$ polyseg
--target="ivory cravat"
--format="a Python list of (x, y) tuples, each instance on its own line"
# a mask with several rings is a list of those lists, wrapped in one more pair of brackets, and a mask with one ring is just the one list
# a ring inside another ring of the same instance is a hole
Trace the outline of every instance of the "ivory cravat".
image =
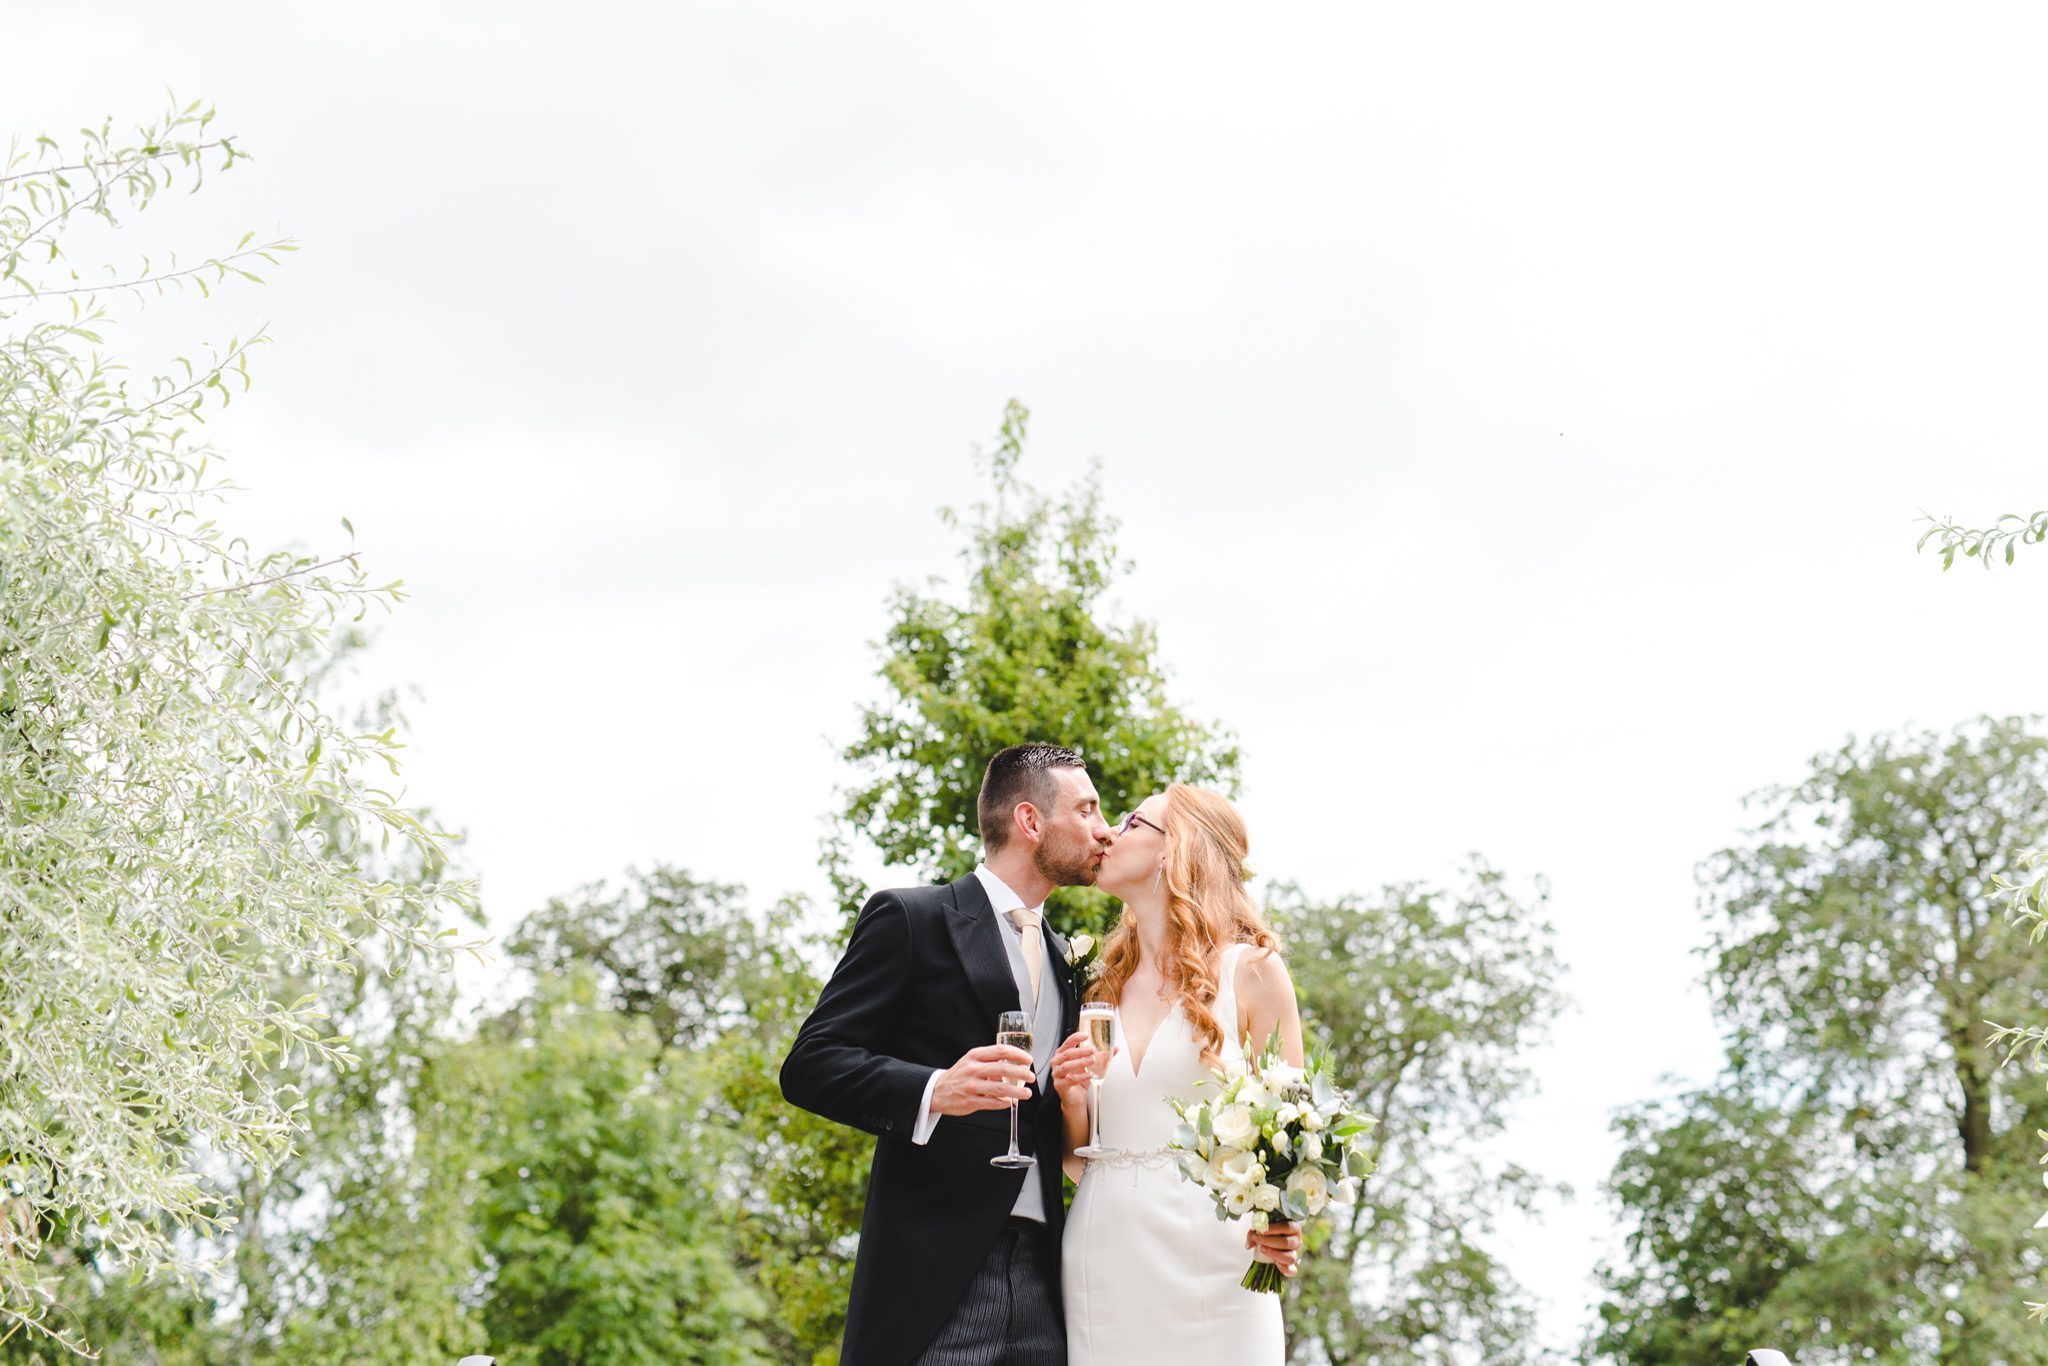
[(1036, 1003), (1041, 991), (1044, 948), (1042, 935), (1039, 928), (1043, 918), (1039, 911), (1025, 908), (1018, 908), (1007, 912), (1008, 920), (1019, 930), (1021, 947), (1032, 990), (1032, 1004)]

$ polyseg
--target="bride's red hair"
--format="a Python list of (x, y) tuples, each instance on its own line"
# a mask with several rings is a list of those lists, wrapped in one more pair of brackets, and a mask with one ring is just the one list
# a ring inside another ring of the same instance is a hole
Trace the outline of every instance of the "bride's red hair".
[[(1219, 990), (1215, 967), (1225, 946), (1243, 941), (1278, 953), (1281, 943), (1246, 890), (1248, 841), (1243, 821), (1230, 801), (1217, 794), (1180, 783), (1166, 788), (1164, 827), (1165, 959), (1160, 968), (1197, 1041), (1204, 1065), (1216, 1066), (1225, 1039), (1212, 1011)], [(1135, 919), (1127, 907), (1104, 943), (1101, 970), (1087, 993), (1088, 999), (1117, 1004), (1140, 959)]]

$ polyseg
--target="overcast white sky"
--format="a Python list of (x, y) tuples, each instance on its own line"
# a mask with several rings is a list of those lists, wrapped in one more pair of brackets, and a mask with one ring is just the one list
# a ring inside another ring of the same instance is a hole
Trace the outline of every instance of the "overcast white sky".
[(2048, 502), (2040, 461), (2048, 285), (2039, 7), (1452, 5), (1386, 7), (362, 4), (146, 4), (10, 12), (0, 134), (154, 115), (164, 86), (212, 101), (258, 159), (135, 236), (204, 256), (251, 228), (292, 232), (305, 247), (273, 281), (176, 320), (213, 338), (271, 322), (254, 396), (219, 426), (252, 533), (330, 550), (349, 515), (376, 574), (405, 577), (415, 596), (384, 631), (372, 672), (420, 687), (411, 789), (466, 829), (496, 925), (581, 882), (662, 858), (772, 895), (823, 891), (814, 856), (894, 585), (949, 571), (954, 545), (932, 513), (976, 495), (969, 453), (1016, 394), (1035, 410), (1027, 477), (1065, 487), (1097, 456), (1136, 571), (1115, 594), (1119, 612), (1156, 621), (1179, 699), (1241, 734), (1255, 862), (1323, 894), (1450, 875), (1469, 850), (1520, 876), (1546, 874), (1576, 1000), (1507, 1147), (1582, 1196), (1510, 1243), (1514, 1269), (1548, 1299), (1551, 1337), (1578, 1334), (1605, 1235), (1610, 1112), (1716, 1060), (1697, 972), (1692, 867), (1742, 828), (1741, 798), (1851, 733), (2036, 708), (2048, 563), (1946, 576), (1912, 548), (1922, 510), (1979, 518)]

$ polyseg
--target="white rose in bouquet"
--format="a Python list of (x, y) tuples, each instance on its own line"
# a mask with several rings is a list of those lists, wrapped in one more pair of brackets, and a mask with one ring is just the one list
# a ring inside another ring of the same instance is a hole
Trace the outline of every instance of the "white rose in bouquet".
[(1253, 1205), (1256, 1210), (1263, 1212), (1270, 1212), (1279, 1208), (1282, 1197), (1280, 1189), (1268, 1182), (1258, 1186), (1253, 1193)]
[(1219, 1143), (1232, 1148), (1246, 1148), (1258, 1137), (1258, 1127), (1250, 1104), (1239, 1103), (1221, 1106), (1212, 1119), (1215, 1137)]
[(1287, 1178), (1286, 1187), (1288, 1191), (1300, 1195), (1310, 1218), (1320, 1214), (1330, 1201), (1330, 1181), (1319, 1167), (1311, 1165), (1298, 1168)]
[(1235, 1154), (1223, 1164), (1223, 1173), (1225, 1181), (1230, 1188), (1250, 1190), (1263, 1180), (1265, 1172), (1257, 1154), (1251, 1151), (1242, 1151)]

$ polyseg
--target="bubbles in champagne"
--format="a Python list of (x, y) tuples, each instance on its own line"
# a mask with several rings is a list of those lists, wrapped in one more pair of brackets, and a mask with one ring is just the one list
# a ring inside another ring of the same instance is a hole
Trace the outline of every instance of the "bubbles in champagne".
[(1091, 1046), (1098, 1051), (1106, 1053), (1112, 1049), (1113, 1024), (1114, 1016), (1110, 1011), (1083, 1011), (1082, 1016)]

